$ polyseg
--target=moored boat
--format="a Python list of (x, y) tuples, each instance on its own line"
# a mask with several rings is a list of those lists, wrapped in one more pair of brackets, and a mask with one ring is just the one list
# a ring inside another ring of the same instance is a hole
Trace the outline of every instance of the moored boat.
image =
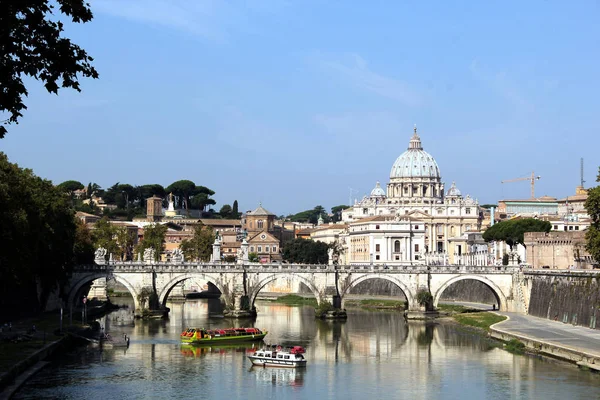
[(267, 334), (269, 332), (254, 328), (235, 328), (217, 329), (189, 328), (180, 334), (181, 343), (198, 345), (201, 344), (229, 343), (237, 342), (258, 341), (262, 340)]
[(253, 354), (248, 356), (254, 366), (273, 367), (300, 368), (306, 366), (307, 361), (304, 356), (305, 350), (302, 346), (293, 346), (288, 348), (284, 348), (280, 346), (268, 346), (259, 350), (258, 350)]

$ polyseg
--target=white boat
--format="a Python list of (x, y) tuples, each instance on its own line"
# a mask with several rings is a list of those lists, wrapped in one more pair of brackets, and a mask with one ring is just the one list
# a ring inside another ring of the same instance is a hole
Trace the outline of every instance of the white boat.
[(268, 346), (256, 351), (254, 354), (248, 356), (254, 366), (273, 367), (300, 368), (306, 366), (307, 361), (304, 356), (305, 350), (302, 346), (294, 346), (287, 348), (283, 348), (280, 346)]

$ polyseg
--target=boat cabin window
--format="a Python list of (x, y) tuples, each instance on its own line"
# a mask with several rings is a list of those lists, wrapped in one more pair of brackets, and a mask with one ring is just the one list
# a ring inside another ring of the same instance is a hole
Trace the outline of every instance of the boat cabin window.
[(283, 358), (288, 359), (290, 358), (289, 355), (287, 355)]
[(257, 353), (257, 356), (262, 357), (263, 355), (263, 353)]

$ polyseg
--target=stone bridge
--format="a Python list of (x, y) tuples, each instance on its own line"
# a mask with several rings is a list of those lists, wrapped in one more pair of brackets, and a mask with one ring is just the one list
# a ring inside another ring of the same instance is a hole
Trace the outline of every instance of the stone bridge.
[(337, 304), (343, 308), (344, 298), (359, 283), (371, 279), (381, 279), (391, 282), (401, 289), (407, 298), (409, 311), (418, 311), (422, 309), (417, 300), (417, 293), (424, 289), (432, 293), (435, 308), (445, 289), (454, 283), (463, 280), (476, 280), (488, 286), (496, 298), (499, 310), (506, 311), (527, 312), (528, 292), (523, 274), (518, 267), (498, 266), (489, 267), (477, 266), (436, 266), (326, 265), (272, 264), (249, 263), (245, 264), (177, 262), (110, 262), (105, 265), (81, 265), (75, 268), (68, 290), (70, 308), (74, 305), (92, 281), (103, 278), (114, 279), (126, 287), (132, 295), (137, 313), (147, 308), (147, 294), (156, 291), (160, 305), (165, 306), (171, 292), (177, 285), (186, 280), (210, 282), (222, 292), (221, 299), (227, 310), (252, 310), (257, 296), (266, 285), (279, 279), (291, 280), (294, 284), (303, 283), (313, 293), (319, 304), (326, 300), (334, 304), (334, 296), (339, 296)]

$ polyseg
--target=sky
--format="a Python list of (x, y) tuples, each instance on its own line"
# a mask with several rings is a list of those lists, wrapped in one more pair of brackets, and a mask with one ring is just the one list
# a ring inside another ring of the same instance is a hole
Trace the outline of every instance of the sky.
[(531, 189), (528, 180), (501, 184), (502, 180), (538, 175), (535, 194), (563, 198), (573, 193), (580, 182), (580, 158), (584, 159), (585, 187), (594, 186), (600, 162), (600, 78), (600, 3), (596, 1), (450, 1), (256, 0), (252, 1), (198, 0), (89, 0), (94, 14), (92, 23), (67, 25), (65, 34), (90, 53), (101, 78), (82, 81), (82, 93), (63, 89), (58, 96), (46, 93), (40, 81), (27, 80), (29, 95), (25, 100), (28, 109), (18, 125), (10, 125), (0, 148), (11, 160), (56, 183), (72, 179), (106, 188), (118, 182), (136, 185), (156, 183), (165, 185), (186, 178), (215, 191), (216, 209), (237, 199), (241, 211), (254, 209), (260, 204), (277, 215), (287, 215), (321, 205), (328, 209), (368, 194), (379, 180), (385, 188), (394, 160), (407, 149), (415, 123), (425, 150), (436, 159), (447, 189), (454, 180), (460, 190), (486, 204), (505, 198), (529, 198)]

